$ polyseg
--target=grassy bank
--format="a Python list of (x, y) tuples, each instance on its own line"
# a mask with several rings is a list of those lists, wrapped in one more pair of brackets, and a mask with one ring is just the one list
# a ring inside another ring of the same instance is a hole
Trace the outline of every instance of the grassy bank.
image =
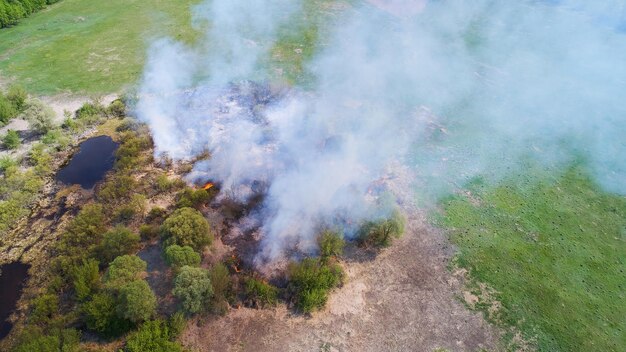
[[(491, 318), (506, 325), (516, 325), (540, 351), (626, 351), (626, 307), (624, 294), (626, 286), (626, 198), (604, 193), (597, 188), (581, 168), (573, 168), (556, 179), (537, 177), (506, 182), (494, 188), (475, 184), (468, 194), (445, 201), (445, 215), (441, 222), (450, 229), (452, 241), (459, 247), (457, 265), (468, 269), (473, 280), (474, 293), (480, 296), (479, 282), (485, 283), (497, 292), (491, 296), (502, 305), (498, 313), (489, 314)], [(480, 300), (477, 305), (488, 311), (489, 302)]]

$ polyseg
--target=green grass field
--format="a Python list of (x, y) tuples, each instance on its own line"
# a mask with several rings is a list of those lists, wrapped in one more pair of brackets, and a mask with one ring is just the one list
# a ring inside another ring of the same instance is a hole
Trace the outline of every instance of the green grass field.
[(445, 214), (441, 224), (449, 228), (454, 242), (459, 248), (457, 265), (469, 269), (474, 283), (485, 283), (498, 292), (495, 297), (503, 306), (496, 320), (507, 325), (516, 325), (542, 351), (626, 351), (626, 229), (626, 198), (602, 193), (580, 168), (573, 168), (556, 179), (536, 175), (503, 183), (497, 187), (475, 184), (471, 187), (472, 195), (452, 198), (444, 203)]
[(148, 37), (159, 35), (169, 35), (185, 41), (193, 41), (197, 34), (191, 27), (189, 6), (199, 0), (109, 0), (105, 1), (91, 0), (64, 0), (22, 21), (15, 27), (0, 30), (0, 78), (19, 82), (32, 92), (43, 94), (66, 92), (86, 94), (117, 92), (126, 85), (134, 82), (141, 75)]
[[(0, 30), (0, 80), (18, 82), (31, 92), (39, 94), (73, 93), (80, 94), (101, 94), (118, 92), (135, 83), (141, 75), (150, 38), (166, 35), (187, 42), (192, 42), (201, 35), (192, 28), (190, 7), (201, 0), (111, 0), (107, 1), (85, 0), (65, 0), (23, 20), (15, 27)], [(300, 12), (288, 26), (280, 29), (277, 43), (264, 63), (264, 67), (278, 73), (277, 78), (290, 83), (300, 83), (309, 79), (304, 70), (304, 62), (313, 56), (321, 41), (318, 34), (319, 28), (328, 17), (350, 2), (346, 0), (305, 0)]]

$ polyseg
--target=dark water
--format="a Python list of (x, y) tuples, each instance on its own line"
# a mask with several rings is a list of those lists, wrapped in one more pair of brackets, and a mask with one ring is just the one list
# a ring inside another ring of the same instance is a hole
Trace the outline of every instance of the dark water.
[(115, 159), (115, 152), (119, 145), (108, 136), (98, 136), (89, 139), (83, 142), (79, 146), (79, 150), (72, 158), (68, 164), (57, 173), (56, 179), (66, 184), (79, 184), (83, 188), (88, 189), (93, 187), (98, 181), (102, 180), (104, 176), (113, 166)]
[(11, 331), (12, 325), (7, 320), (15, 308), (17, 302), (21, 295), (24, 284), (28, 276), (27, 272), (30, 266), (30, 265), (18, 262), (14, 262), (0, 266), (0, 339), (4, 338)]

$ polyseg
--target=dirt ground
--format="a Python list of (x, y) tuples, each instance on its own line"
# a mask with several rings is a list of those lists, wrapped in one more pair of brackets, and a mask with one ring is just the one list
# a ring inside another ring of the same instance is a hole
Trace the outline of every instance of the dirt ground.
[(234, 309), (225, 317), (191, 322), (183, 336), (183, 344), (194, 351), (430, 351), (440, 348), (456, 351), (500, 350), (498, 343), (499, 332), (484, 320), (481, 314), (468, 310), (458, 298), (463, 296), (462, 288), (463, 278), (451, 273), (446, 267), (453, 251), (442, 233), (428, 226), (422, 214), (414, 212), (407, 224), (407, 233), (390, 248), (382, 252), (373, 260), (351, 260), (344, 265), (347, 276), (346, 284), (332, 294), (325, 310), (316, 313), (310, 318), (295, 314), (282, 305), (270, 310), (258, 310), (246, 308)]

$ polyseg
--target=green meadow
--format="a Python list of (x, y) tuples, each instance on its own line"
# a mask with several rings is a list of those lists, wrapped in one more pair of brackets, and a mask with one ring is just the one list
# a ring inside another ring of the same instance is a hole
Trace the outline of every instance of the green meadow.
[[(470, 194), (449, 199), (443, 203), (445, 212), (440, 224), (449, 229), (453, 243), (459, 247), (455, 265), (469, 270), (474, 294), (481, 295), (478, 283), (485, 283), (496, 292), (490, 297), (501, 304), (500, 311), (488, 315), (491, 319), (506, 326), (516, 326), (539, 351), (626, 351), (626, 223), (626, 198), (602, 192), (581, 167), (573, 167), (557, 177), (550, 177), (538, 172), (503, 182), (498, 185), (487, 185), (476, 182), (469, 188)], [(488, 312), (492, 302), (488, 299), (479, 301), (478, 306)]]

